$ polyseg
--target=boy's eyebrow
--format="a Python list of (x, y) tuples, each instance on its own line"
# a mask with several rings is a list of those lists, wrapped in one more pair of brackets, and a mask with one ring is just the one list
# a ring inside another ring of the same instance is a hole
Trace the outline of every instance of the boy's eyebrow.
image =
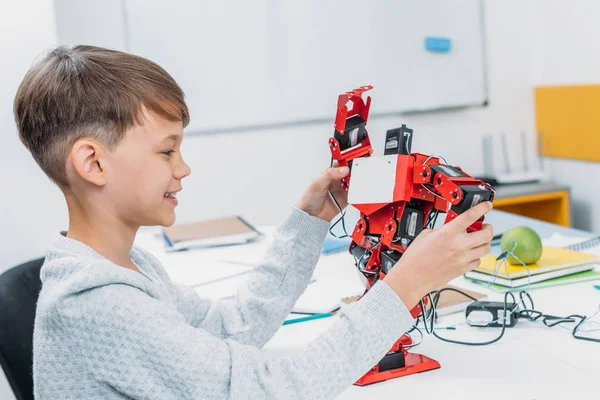
[(162, 142), (165, 142), (171, 140), (174, 142), (177, 142), (181, 137), (181, 135), (177, 134), (173, 134), (169, 136), (162, 140)]

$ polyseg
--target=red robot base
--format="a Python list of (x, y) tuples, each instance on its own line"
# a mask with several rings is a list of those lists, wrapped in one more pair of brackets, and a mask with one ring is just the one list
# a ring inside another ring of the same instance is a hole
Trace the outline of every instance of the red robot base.
[[(399, 260), (415, 238), (425, 229), (432, 229), (439, 213), (446, 213), (445, 224), (472, 207), (484, 201), (493, 201), (494, 191), (489, 185), (466, 174), (460, 167), (446, 164), (444, 158), (411, 152), (413, 130), (404, 126), (386, 131), (384, 156), (374, 155), (366, 128), (371, 100), (368, 96), (365, 103), (361, 97), (364, 92), (371, 90), (373, 86), (365, 86), (342, 94), (338, 98), (334, 135), (328, 140), (333, 163), (350, 168), (350, 172), (340, 183), (348, 193), (348, 202), (360, 212), (360, 217), (351, 235), (352, 239), (349, 249), (367, 291), (387, 274)], [(362, 386), (398, 377), (440, 368), (440, 364), (431, 358), (407, 351), (412, 344), (411, 336), (404, 334), (392, 347), (382, 360), (357, 381), (356, 385)], [(412, 317), (417, 318), (426, 312), (422, 308), (427, 307), (427, 297), (411, 310)], [(483, 218), (469, 227), (467, 231), (478, 231), (483, 223)], [(351, 102), (352, 108), (346, 105)]]
[(375, 366), (368, 372), (355, 382), (356, 386), (364, 386), (383, 381), (404, 376), (436, 369), (440, 368), (439, 362), (426, 356), (419, 354), (411, 353), (404, 348), (413, 344), (409, 335), (403, 335), (394, 345), (388, 354)]

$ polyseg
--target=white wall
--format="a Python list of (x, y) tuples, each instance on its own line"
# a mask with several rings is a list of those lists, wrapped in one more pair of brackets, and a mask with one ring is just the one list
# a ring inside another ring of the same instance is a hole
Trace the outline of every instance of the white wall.
[(2, 59), (0, 66), (0, 131), (2, 135), (2, 155), (0, 159), (0, 271), (14, 264), (42, 255), (52, 233), (66, 226), (66, 209), (61, 195), (38, 168), (18, 138), (12, 114), (12, 103), (18, 85), (34, 59), (43, 51), (56, 45), (56, 38), (52, 0), (23, 0), (21, 1), (5, 1), (0, 4), (0, 52)]
[[(600, 13), (600, 3), (596, 0), (577, 0), (573, 1), (549, 0), (534, 0), (534, 36), (533, 47), (534, 51), (533, 80), (534, 85), (575, 84), (598, 84), (600, 80), (600, 25), (597, 18)], [(546, 166), (549, 173), (556, 182), (571, 186), (573, 227), (600, 232), (600, 208), (597, 203), (600, 196), (600, 188), (597, 177), (600, 176), (600, 164), (591, 162), (557, 159), (546, 159)]]
[(122, 0), (54, 0), (56, 28), (61, 45), (72, 45), (77, 44), (98, 45), (119, 50), (125, 50), (127, 37), (124, 25), (124, 8)]
[[(7, 267), (42, 254), (51, 233), (64, 224), (66, 213), (60, 196), (39, 170), (19, 140), (12, 117), (12, 101), (18, 85), (31, 62), (40, 52), (56, 44), (55, 26), (53, 17), (52, 0), (20, 0), (0, 2), (0, 53), (2, 61), (0, 65), (0, 132), (2, 136), (2, 154), (0, 161), (0, 273)], [(14, 396), (2, 371), (0, 369), (0, 399), (14, 400)]]

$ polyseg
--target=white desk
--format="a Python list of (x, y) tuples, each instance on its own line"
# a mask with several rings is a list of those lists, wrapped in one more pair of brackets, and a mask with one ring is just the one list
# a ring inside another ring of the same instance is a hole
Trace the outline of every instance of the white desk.
[[(600, 344), (576, 340), (571, 337), (570, 331), (559, 327), (547, 328), (540, 324), (520, 321), (515, 328), (508, 329), (502, 339), (495, 344), (482, 347), (472, 347), (449, 344), (425, 335), (424, 342), (413, 350), (438, 360), (441, 365), (440, 369), (363, 387), (352, 386), (341, 395), (339, 399), (392, 398), (421, 399), (444, 398), (471, 399), (560, 399), (580, 396), (584, 398), (599, 398), (600, 392), (596, 379), (600, 379)], [(137, 242), (158, 256), (175, 280), (193, 282), (201, 277), (201, 272), (209, 269), (212, 277), (220, 273), (228, 274), (244, 266), (222, 261), (254, 262), (259, 258), (266, 245), (264, 241), (247, 246), (191, 251), (166, 255), (159, 240), (148, 231), (140, 232)], [(600, 291), (593, 288), (593, 281), (579, 284), (531, 291), (537, 310), (554, 315), (582, 314), (589, 316), (599, 309)], [(278, 354), (299, 351), (309, 342), (328, 329), (336, 317), (283, 326), (266, 345), (265, 350)], [(553, 232), (581, 236), (590, 236), (591, 234), (493, 210), (487, 218), (499, 232), (517, 225), (529, 225), (543, 237), (549, 237)], [(319, 277), (330, 276), (343, 281), (359, 280), (351, 256), (345, 252), (322, 257), (315, 273)], [(494, 338), (500, 330), (460, 327), (455, 331), (439, 331), (440, 335), (461, 340), (478, 341)], [(459, 277), (452, 284), (480, 291), (486, 290)], [(440, 318), (439, 325), (451, 324), (461, 318), (461, 314)], [(502, 300), (502, 295), (489, 291), (491, 300)]]

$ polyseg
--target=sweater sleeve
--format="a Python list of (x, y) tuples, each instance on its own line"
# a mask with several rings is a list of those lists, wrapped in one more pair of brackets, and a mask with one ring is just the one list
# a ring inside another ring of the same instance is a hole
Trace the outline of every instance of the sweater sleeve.
[(252, 272), (246, 284), (241, 287), (234, 298), (215, 301), (202, 298), (191, 288), (179, 285), (172, 286), (180, 310), (191, 325), (201, 328), (219, 338), (231, 338), (241, 343), (261, 347), (270, 339), (279, 328), (308, 284), (320, 255), (321, 250), (329, 224), (294, 207), (292, 212), (276, 230), (266, 253), (262, 260)]
[(400, 298), (381, 280), (360, 301), (345, 308), (332, 327), (300, 352), (283, 356), (277, 356), (254, 347), (241, 344), (231, 339), (222, 340), (203, 329), (190, 326), (175, 308), (149, 296), (141, 290), (125, 284), (112, 284), (64, 296), (55, 305), (59, 318), (51, 334), (70, 338), (73, 342), (72, 352), (77, 355), (89, 375), (100, 384), (107, 385), (117, 392), (131, 398), (160, 399), (232, 398), (239, 399), (284, 398), (319, 399), (333, 398), (366, 372), (384, 356), (397, 338), (411, 327), (414, 321)]

